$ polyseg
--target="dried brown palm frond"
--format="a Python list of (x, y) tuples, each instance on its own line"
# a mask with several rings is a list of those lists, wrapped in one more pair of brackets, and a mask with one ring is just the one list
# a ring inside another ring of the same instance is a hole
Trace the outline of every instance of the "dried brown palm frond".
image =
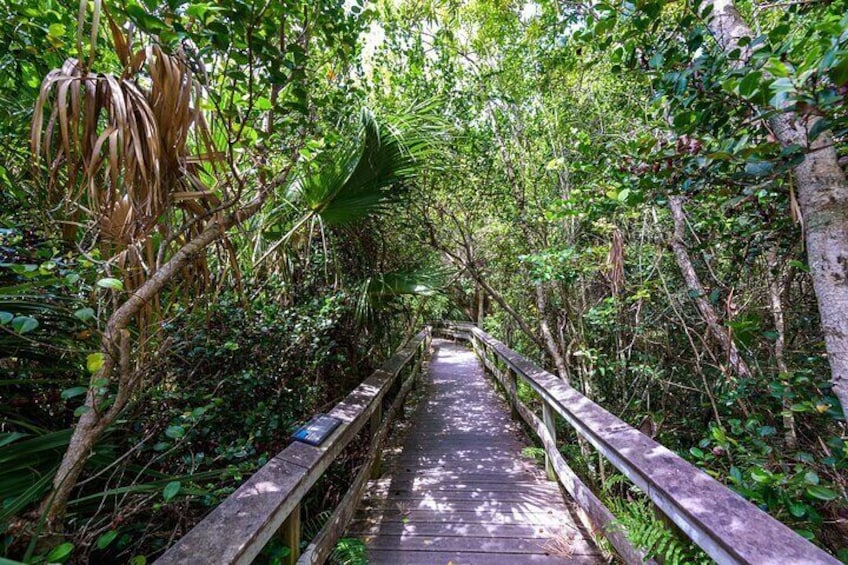
[[(162, 242), (179, 243), (176, 233), (189, 236), (202, 230), (206, 219), (221, 206), (221, 199), (200, 179), (215, 175), (215, 164), (223, 155), (216, 150), (200, 107), (201, 89), (188, 64), (179, 54), (168, 54), (155, 44), (133, 51), (133, 40), (107, 15), (116, 55), (124, 68), (120, 74), (95, 73), (77, 59), (68, 59), (61, 67), (50, 72), (43, 82), (32, 121), (31, 144), (36, 163), (45, 165), (48, 173), (47, 196), (53, 210), (58, 210), (63, 218), (97, 226), (100, 249), (127, 273), (126, 285), (130, 291), (156, 268), (163, 255), (146, 240), (158, 231)], [(207, 266), (198, 264), (193, 274), (209, 273)]]
[[(68, 226), (90, 225), (101, 254), (120, 275), (128, 292), (139, 288), (175, 249), (201, 232), (223, 202), (215, 193), (216, 164), (224, 158), (217, 148), (201, 110), (201, 87), (181, 53), (167, 54), (157, 44), (134, 49), (132, 41), (105, 11), (112, 34), (114, 52), (124, 68), (115, 74), (93, 72), (87, 64), (71, 58), (44, 78), (33, 116), (30, 142), (36, 164), (47, 167), (47, 197), (50, 207)], [(205, 254), (199, 254), (180, 276), (184, 289), (204, 289), (211, 281)], [(159, 306), (152, 302), (141, 315), (141, 326)], [(238, 279), (237, 262), (229, 261)], [(76, 227), (65, 235), (73, 241)], [(225, 252), (232, 255), (232, 249), (224, 243)]]

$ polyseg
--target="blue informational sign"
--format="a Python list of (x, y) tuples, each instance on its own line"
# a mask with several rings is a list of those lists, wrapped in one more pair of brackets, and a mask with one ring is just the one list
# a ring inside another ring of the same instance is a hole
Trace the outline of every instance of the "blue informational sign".
[(342, 422), (340, 419), (323, 414), (318, 414), (303, 426), (297, 429), (292, 436), (294, 439), (310, 445), (317, 446), (321, 444)]

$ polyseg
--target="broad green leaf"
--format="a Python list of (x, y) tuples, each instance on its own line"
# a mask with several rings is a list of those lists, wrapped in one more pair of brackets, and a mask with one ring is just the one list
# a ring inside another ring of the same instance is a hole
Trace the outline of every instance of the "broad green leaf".
[(115, 290), (123, 290), (124, 287), (122, 282), (118, 279), (114, 278), (107, 278), (109, 277), (98, 280), (96, 284), (100, 287)]
[(88, 371), (93, 374), (99, 370), (103, 367), (105, 358), (103, 352), (97, 352), (88, 355), (86, 361), (86, 366)]
[(91, 308), (86, 307), (79, 309), (74, 312), (74, 316), (84, 322), (92, 319), (95, 315), (95, 311)]
[(0, 311), (0, 325), (5, 325), (12, 321), (14, 319), (14, 315), (12, 313), (4, 311)]
[(762, 73), (759, 71), (755, 71), (746, 75), (739, 83), (739, 94), (746, 98), (750, 98), (759, 90), (760, 82), (762, 78)]
[(45, 558), (46, 563), (64, 563), (70, 556), (75, 546), (74, 543), (66, 542), (52, 549)]
[(113, 542), (118, 535), (118, 530), (110, 530), (99, 537), (96, 543), (96, 545), (99, 549), (103, 550)]
[(830, 501), (835, 499), (839, 496), (834, 490), (820, 485), (811, 485), (806, 488), (806, 493), (810, 496), (817, 499), (825, 501)]
[(754, 481), (762, 483), (771, 480), (771, 473), (763, 469), (759, 468), (755, 468), (751, 470), (751, 477)]
[(13, 319), (11, 324), (13, 329), (20, 334), (24, 334), (33, 331), (39, 326), (39, 322), (33, 318), (28, 316), (18, 316)]
[(79, 387), (74, 387), (63, 390), (60, 395), (62, 399), (67, 400), (79, 396), (83, 395), (88, 391), (87, 387), (81, 386), (77, 386)]
[(167, 484), (163, 490), (163, 499), (167, 502), (174, 498), (179, 492), (182, 484), (178, 481), (172, 481)]
[(178, 439), (184, 437), (185, 433), (185, 429), (181, 426), (177, 425), (173, 425), (168, 427), (165, 431), (165, 435), (170, 438), (174, 439)]

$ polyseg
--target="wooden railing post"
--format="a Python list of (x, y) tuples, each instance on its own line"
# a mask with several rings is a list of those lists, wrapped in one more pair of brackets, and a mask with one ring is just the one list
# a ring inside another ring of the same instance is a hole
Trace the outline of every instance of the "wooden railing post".
[[(370, 429), (371, 437), (374, 437), (379, 431), (382, 420), (383, 408), (382, 403), (378, 403), (375, 410), (370, 419)], [(382, 473), (382, 458), (379, 450), (376, 454), (370, 475), (371, 479), (378, 479)]]
[[(548, 401), (543, 400), (543, 422), (551, 438), (554, 446), (556, 444), (556, 415), (554, 410)], [(545, 460), (545, 466), (547, 475), (549, 480), (553, 481), (557, 480), (557, 475), (551, 458), (546, 449)]]
[(280, 530), (282, 541), (290, 550), (290, 552), (283, 562), (287, 565), (295, 565), (300, 556), (301, 528), (301, 507), (299, 502), (293, 509), (288, 517), (283, 524)]

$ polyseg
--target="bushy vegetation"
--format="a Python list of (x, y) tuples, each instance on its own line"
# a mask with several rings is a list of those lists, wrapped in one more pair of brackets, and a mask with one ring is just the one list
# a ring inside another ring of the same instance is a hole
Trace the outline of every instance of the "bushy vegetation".
[[(798, 2), (441, 2), (251, 2), (4, 0), (0, 26), (0, 402), (0, 557), (33, 562), (150, 562), (281, 448), (295, 425), (338, 401), (427, 319), (470, 319), (836, 556), (848, 560), (846, 408), (848, 325), (845, 273), (848, 239), (845, 170), (848, 157), (848, 5), (842, 0)], [(669, 562), (699, 561), (702, 556), (568, 429), (559, 431), (566, 458), (617, 514), (637, 545)], [(322, 493), (305, 505), (314, 525), (337, 500), (356, 461), (344, 458), (323, 478)], [(336, 561), (362, 562), (362, 545), (344, 539)], [(278, 544), (264, 553), (270, 563), (286, 553)]]

